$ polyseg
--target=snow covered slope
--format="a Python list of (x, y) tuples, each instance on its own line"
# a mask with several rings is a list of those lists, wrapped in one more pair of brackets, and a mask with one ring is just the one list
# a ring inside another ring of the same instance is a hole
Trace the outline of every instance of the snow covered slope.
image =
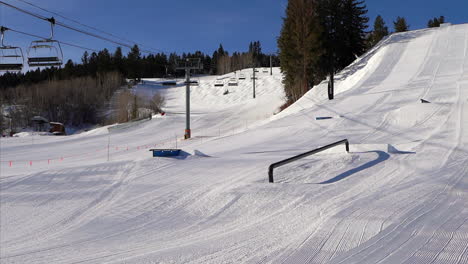
[[(258, 99), (251, 99), (251, 80), (242, 81), (225, 96), (223, 88), (214, 87), (215, 77), (200, 77), (200, 86), (192, 88), (194, 139), (181, 141), (184, 127), (184, 87), (163, 88), (150, 79), (136, 91), (147, 96), (162, 91), (168, 99), (168, 115), (127, 128), (102, 129), (68, 137), (30, 137), (1, 139), (1, 208), (0, 263), (349, 263), (468, 263), (468, 24), (392, 35), (338, 76), (336, 101), (327, 101), (325, 83), (316, 87), (295, 104), (279, 114), (272, 116), (282, 102), (281, 74), (276, 68), (273, 76), (259, 72)], [(337, 141), (347, 137), (351, 143), (351, 153), (345, 153), (343, 147), (275, 169), (275, 184), (267, 184), (267, 169), (269, 164), (302, 152)], [(177, 159), (152, 159), (147, 149), (153, 147), (175, 147), (176, 142), (187, 154)], [(316, 117), (334, 117), (317, 122)], [(421, 104), (420, 99), (428, 100), (432, 104)]]

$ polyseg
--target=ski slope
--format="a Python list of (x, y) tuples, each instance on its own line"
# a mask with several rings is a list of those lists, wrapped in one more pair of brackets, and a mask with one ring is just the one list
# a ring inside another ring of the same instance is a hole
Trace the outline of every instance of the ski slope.
[[(449, 263), (468, 264), (468, 24), (393, 34), (337, 76), (336, 99), (328, 102), (325, 83), (316, 87), (288, 109), (275, 115), (283, 101), (280, 69), (274, 69), (273, 76), (259, 71), (257, 99), (252, 99), (251, 80), (239, 81), (239, 87), (229, 87), (230, 93), (223, 96), (224, 88), (213, 87), (217, 78), (229, 78), (235, 75), (199, 78), (200, 86), (192, 88), (192, 118), (193, 140), (183, 141), (185, 90), (182, 84), (169, 88), (158, 85), (158, 80), (147, 80), (134, 91), (148, 97), (159, 91), (167, 97), (167, 115), (128, 126), (106, 127), (67, 137), (31, 136), (1, 139), (0, 263)], [(267, 168), (271, 163), (346, 138), (351, 142), (351, 153), (346, 153), (343, 146), (274, 170), (276, 184), (267, 183)], [(184, 156), (174, 159), (158, 159), (150, 157), (149, 148), (169, 148), (177, 145), (185, 151)], [(316, 116), (333, 118), (317, 122)], [(420, 99), (429, 100), (431, 104), (421, 104)], [(244, 70), (248, 78), (251, 70)]]

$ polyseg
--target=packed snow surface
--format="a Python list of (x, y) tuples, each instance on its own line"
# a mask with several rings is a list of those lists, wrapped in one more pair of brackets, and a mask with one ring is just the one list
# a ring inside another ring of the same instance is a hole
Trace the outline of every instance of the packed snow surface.
[[(272, 76), (260, 69), (257, 82), (256, 99), (252, 98), (251, 69), (243, 70), (246, 80), (238, 80), (238, 86), (228, 86), (229, 79), (241, 73), (212, 77), (200, 77), (191, 94), (193, 139), (182, 140), (185, 127), (185, 89), (181, 79), (175, 87), (163, 87), (160, 80), (148, 79), (134, 90), (142, 96), (150, 97), (158, 91), (167, 98), (167, 115), (129, 125), (108, 127), (66, 137), (27, 135), (23, 137), (1, 139), (1, 196), (0, 263), (444, 263), (467, 264), (468, 258), (468, 24), (391, 35), (337, 76), (335, 101), (328, 101), (325, 82), (316, 87), (288, 109), (275, 115), (284, 101), (280, 70), (275, 68)], [(267, 183), (267, 168), (272, 163), (346, 138), (351, 142), (351, 152), (347, 154), (342, 146), (275, 169), (275, 184)], [(179, 158), (153, 158), (148, 150), (152, 148), (176, 148), (184, 150)], [(214, 87), (216, 80), (224, 80), (224, 87)], [(422, 104), (420, 99), (428, 100), (431, 104)], [(316, 117), (332, 117), (324, 121)]]

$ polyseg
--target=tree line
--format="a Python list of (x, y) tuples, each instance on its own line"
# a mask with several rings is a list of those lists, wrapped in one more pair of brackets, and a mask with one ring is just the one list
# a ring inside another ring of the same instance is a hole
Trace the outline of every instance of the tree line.
[(222, 75), (231, 72), (238, 71), (242, 69), (256, 67), (270, 67), (270, 62), (273, 67), (278, 67), (280, 64), (279, 57), (275, 54), (263, 54), (260, 41), (256, 41), (254, 42), (250, 42), (248, 52), (235, 52), (231, 55), (229, 55), (229, 52), (225, 51), (222, 45), (213, 53), (212, 62), (212, 69), (211, 73), (217, 75)]
[[(199, 74), (210, 74), (212, 75), (221, 74), (253, 66), (269, 66), (270, 55), (262, 53), (261, 44), (258, 40), (249, 44), (249, 50), (246, 52), (234, 52), (231, 56), (221, 45), (211, 56), (199, 51), (192, 53), (185, 53), (179, 54), (173, 53), (167, 54), (161, 53), (151, 54), (143, 56), (139, 48), (136, 44), (125, 57), (120, 46), (112, 53), (107, 49), (104, 49), (98, 52), (89, 53), (85, 51), (78, 64), (69, 59), (61, 69), (55, 67), (32, 70), (25, 73), (12, 73), (8, 72), (0, 76), (0, 90), (21, 85), (36, 84), (44, 81), (59, 80), (66, 80), (79, 77), (95, 77), (101, 74), (111, 72), (118, 72), (125, 78), (132, 79), (174, 77), (178, 75), (182, 76), (184, 73), (176, 70), (177, 62), (188, 58), (199, 58), (203, 66), (203, 70), (198, 71)], [(274, 65), (279, 66), (278, 56), (272, 54)]]
[[(224, 74), (231, 71), (253, 66), (269, 66), (269, 56), (262, 53), (260, 41), (249, 43), (249, 50), (245, 52), (235, 52), (231, 55), (221, 46), (210, 56), (201, 52), (177, 54), (173, 53), (167, 55), (163, 53), (151, 54), (143, 56), (136, 44), (125, 56), (119, 46), (113, 53), (106, 49), (93, 53), (84, 52), (79, 63), (68, 60), (62, 68), (53, 67), (31, 70), (25, 73), (13, 73), (7, 72), (0, 76), (0, 107), (9, 107), (7, 115), (13, 120), (13, 127), (26, 127), (33, 116), (40, 115), (52, 121), (61, 122), (67, 125), (78, 126), (85, 124), (103, 124), (114, 121), (125, 122), (139, 117), (137, 111), (139, 107), (145, 107), (161, 113), (161, 106), (164, 99), (155, 97), (149, 100), (144, 100), (135, 96), (128, 92), (117, 94), (119, 112), (113, 121), (101, 113), (108, 108), (112, 97), (125, 83), (125, 79), (156, 78), (174, 78), (179, 73), (181, 77), (185, 72), (176, 70), (177, 62), (186, 58), (200, 58), (204, 68), (196, 73), (203, 74)], [(0, 114), (0, 126), (4, 124), (4, 114)], [(274, 55), (274, 62), (279, 65), (278, 59)]]
[[(373, 26), (373, 30), (370, 35), (369, 40), (369, 47), (373, 47), (386, 36), (390, 34), (388, 27), (387, 27), (383, 18), (380, 14), (376, 18)], [(410, 26), (407, 22), (407, 20), (403, 17), (398, 16), (393, 23), (395, 33), (401, 32), (405, 32), (410, 30)], [(444, 15), (439, 17), (436, 17), (429, 20), (427, 24), (428, 28), (440, 27), (440, 25), (445, 23), (445, 19)]]
[[(51, 121), (60, 122), (69, 125), (76, 126), (80, 126), (84, 124), (92, 125), (106, 122), (106, 115), (102, 112), (105, 108), (105, 102), (109, 100), (116, 90), (117, 90), (123, 85), (123, 79), (120, 73), (116, 72), (109, 72), (107, 73), (99, 74), (95, 77), (89, 76), (76, 77), (64, 80), (54, 80), (41, 82), (33, 84), (22, 84), (13, 88), (9, 88), (2, 91), (0, 102), (7, 109), (5, 117), (12, 120), (11, 128), (23, 128), (29, 126), (31, 118), (35, 116), (41, 116), (46, 118)], [(6, 128), (2, 126), (2, 130)], [(1, 121), (0, 123), (5, 126)]]

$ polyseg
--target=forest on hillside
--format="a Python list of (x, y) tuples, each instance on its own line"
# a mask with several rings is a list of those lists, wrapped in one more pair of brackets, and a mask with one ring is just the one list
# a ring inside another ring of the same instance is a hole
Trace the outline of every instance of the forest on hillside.
[[(125, 55), (119, 46), (113, 53), (106, 49), (93, 53), (84, 52), (80, 62), (67, 61), (62, 67), (37, 68), (24, 73), (16, 73), (6, 72), (0, 76), (0, 106), (3, 113), (7, 106), (7, 114), (0, 115), (2, 119), (7, 115), (21, 126), (27, 126), (32, 116), (40, 116), (69, 125), (78, 126), (85, 124), (103, 124), (114, 121), (106, 119), (100, 113), (115, 92), (124, 87), (127, 79), (138, 81), (141, 78), (172, 78), (185, 75), (183, 71), (176, 71), (177, 63), (188, 58), (199, 58), (203, 66), (203, 70), (195, 71), (194, 74), (213, 75), (220, 75), (250, 67), (269, 67), (271, 60), (274, 67), (280, 67), (284, 77), (283, 81), (286, 97), (284, 108), (296, 101), (316, 85), (325, 80), (329, 80), (329, 87), (333, 87), (334, 75), (352, 63), (357, 58), (376, 45), (391, 33), (380, 14), (375, 18), (372, 31), (368, 30), (369, 24), (368, 11), (364, 0), (289, 0), (286, 9), (281, 31), (277, 40), (278, 52), (274, 54), (264, 54), (260, 41), (250, 42), (246, 52), (228, 52), (222, 45), (210, 55), (197, 51), (193, 53), (166, 53), (143, 54), (137, 44)], [(404, 17), (399, 16), (393, 22), (394, 32), (408, 31), (410, 26)], [(429, 19), (427, 27), (438, 27), (445, 22), (445, 17), (441, 16)], [(120, 117), (117, 121), (124, 121), (131, 118)], [(329, 94), (329, 98), (333, 100), (333, 90)], [(4, 122), (0, 121), (1, 129), (5, 128)], [(138, 100), (124, 99), (130, 103)]]
[[(280, 66), (276, 55), (267, 55), (262, 52), (260, 41), (250, 42), (248, 52), (234, 52), (230, 54), (221, 46), (210, 56), (198, 51), (194, 53), (184, 53), (180, 55), (173, 53), (167, 55), (162, 53), (143, 55), (136, 44), (126, 56), (119, 47), (112, 53), (105, 49), (99, 52), (84, 53), (79, 64), (70, 60), (62, 67), (39, 68), (23, 73), (15, 73), (7, 72), (0, 76), (0, 103), (3, 113), (0, 117), (0, 127), (2, 131), (9, 127), (26, 127), (30, 125), (31, 118), (35, 116), (42, 116), (49, 120), (63, 123), (67, 125), (78, 127), (84, 125), (106, 124), (112, 122), (125, 122), (139, 117), (134, 111), (126, 117), (120, 113), (118, 117), (110, 117), (103, 113), (109, 101), (116, 91), (126, 87), (126, 79), (137, 80), (141, 78), (173, 78), (177, 76), (183, 76), (185, 72), (176, 70), (177, 62), (188, 58), (200, 58), (203, 68), (194, 74), (222, 74), (252, 66), (270, 66), (270, 56), (275, 66)], [(137, 109), (137, 102), (141, 106), (151, 105), (150, 99), (143, 103), (141, 99), (132, 98), (130, 93), (121, 93), (118, 99), (120, 103), (127, 102), (128, 106), (121, 106), (127, 109)], [(13, 124), (6, 124), (4, 119), (11, 119)]]

